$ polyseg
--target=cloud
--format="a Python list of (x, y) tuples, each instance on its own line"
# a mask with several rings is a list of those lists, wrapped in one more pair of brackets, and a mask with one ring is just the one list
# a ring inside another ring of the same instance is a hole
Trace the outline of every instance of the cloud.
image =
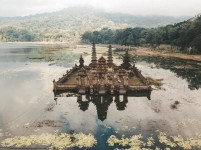
[(199, 0), (143, 0), (0, 0), (1, 5), (0, 6), (0, 16), (21, 16), (39, 13), (57, 11), (62, 9), (65, 8), (73, 6), (81, 5), (94, 6), (92, 7), (103, 9), (110, 12), (114, 12), (127, 13), (137, 15), (156, 15), (179, 16), (193, 16), (199, 13), (201, 13), (201, 1)]

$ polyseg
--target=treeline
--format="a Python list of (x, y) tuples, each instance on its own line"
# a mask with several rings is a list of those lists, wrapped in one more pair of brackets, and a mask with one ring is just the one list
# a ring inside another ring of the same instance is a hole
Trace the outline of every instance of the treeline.
[(190, 53), (197, 53), (201, 54), (201, 16), (196, 17), (190, 20), (179, 23), (172, 25), (168, 25), (164, 27), (153, 28), (149, 29), (145, 28), (129, 28), (117, 30), (112, 30), (107, 28), (103, 28), (103, 29), (99, 31), (89, 32), (85, 32), (82, 36), (82, 40), (85, 42), (92, 42), (106, 44), (118, 44), (123, 45), (138, 46), (147, 45), (154, 46), (158, 46), (161, 44), (170, 44), (170, 45), (179, 47), (182, 51), (186, 51)]
[[(65, 32), (55, 28), (49, 29), (51, 27), (48, 27), (48, 29), (44, 28), (43, 29), (39, 27), (35, 24), (33, 24), (30, 28), (22, 26), (23, 27), (15, 26), (9, 26), (1, 28), (0, 29), (0, 42), (39, 42), (37, 41), (46, 42), (58, 42), (69, 41), (67, 40), (71, 38), (69, 37), (74, 37), (74, 33), (71, 34), (70, 35), (68, 31)], [(63, 32), (65, 33), (60, 33)]]
[(112, 29), (121, 29), (127, 27), (134, 27), (138, 26), (145, 27), (155, 27), (161, 25), (165, 25), (169, 23), (178, 22), (184, 19), (183, 17), (176, 18), (172, 17), (162, 16), (151, 16), (143, 17), (124, 14), (114, 13), (107, 13), (103, 11), (91, 8), (85, 7), (70, 7), (59, 11), (50, 13), (46, 13), (21, 17), (0, 17), (0, 42), (28, 41), (32, 41), (35, 42), (39, 41), (48, 42), (64, 42), (75, 43), (80, 42), (80, 38), (82, 34), (86, 31), (92, 31), (97, 30), (103, 27), (109, 27)]
[(13, 42), (19, 42), (17, 41), (23, 42), (27, 42), (34, 41), (35, 37), (35, 36), (26, 30), (24, 29), (18, 29), (11, 27), (6, 27), (8, 28), (0, 29), (0, 41), (3, 41), (8, 42), (6, 41)]

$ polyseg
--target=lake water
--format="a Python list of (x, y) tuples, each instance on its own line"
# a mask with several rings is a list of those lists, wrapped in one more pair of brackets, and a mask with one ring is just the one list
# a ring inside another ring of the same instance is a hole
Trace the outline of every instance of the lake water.
[[(57, 103), (54, 100), (54, 96), (52, 91), (53, 87), (52, 79), (57, 79), (62, 76), (65, 72), (77, 63), (80, 56), (82, 54), (86, 64), (90, 63), (91, 46), (85, 45), (79, 45), (71, 47), (62, 46), (60, 50), (55, 50), (55, 45), (27, 44), (0, 43), (0, 142), (6, 138), (18, 135), (19, 136), (34, 134), (49, 133), (54, 133), (56, 130), (61, 133), (68, 133), (72, 131), (76, 133), (82, 132), (87, 134), (90, 133), (97, 139), (97, 145), (90, 149), (115, 149), (111, 146), (108, 146), (107, 139), (112, 135), (119, 137), (127, 137), (141, 133), (144, 138), (151, 136), (156, 140), (155, 144), (152, 148), (163, 146), (157, 140), (158, 131), (166, 132), (168, 136), (177, 135), (179, 134), (185, 138), (194, 137), (197, 133), (201, 134), (201, 62), (185, 61), (178, 59), (163, 59), (159, 57), (147, 57), (133, 58), (138, 68), (142, 70), (142, 74), (147, 77), (151, 77), (157, 79), (162, 79), (162, 89), (156, 89), (152, 91), (151, 100), (149, 100), (145, 97), (128, 97), (128, 102), (124, 103), (123, 109), (119, 109), (114, 101), (105, 104), (104, 109), (108, 112), (105, 121), (100, 120), (97, 112), (104, 107), (93, 103), (88, 103), (87, 109), (82, 109), (76, 97), (66, 97), (58, 98)], [(97, 47), (98, 56), (105, 55), (108, 48), (101, 47)], [(122, 61), (115, 56), (115, 63), (119, 64)], [(176, 100), (179, 102), (176, 108), (172, 107)]]

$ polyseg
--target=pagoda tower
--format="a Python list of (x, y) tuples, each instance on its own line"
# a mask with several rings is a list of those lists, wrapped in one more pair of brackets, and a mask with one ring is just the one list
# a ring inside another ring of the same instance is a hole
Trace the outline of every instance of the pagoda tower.
[(111, 66), (113, 63), (112, 51), (112, 47), (113, 46), (109, 45), (108, 54), (108, 61), (107, 59), (108, 66)]
[(91, 63), (93, 67), (95, 67), (97, 63), (96, 51), (95, 44), (94, 42), (92, 48), (92, 52)]
[(130, 60), (129, 56), (128, 49), (127, 49), (123, 58), (123, 63), (120, 65), (125, 69), (129, 69), (127, 68), (131, 67)]
[(80, 68), (84, 67), (84, 60), (81, 54), (79, 61), (80, 64), (79, 65)]
[(103, 56), (98, 59), (97, 69), (97, 73), (100, 74), (105, 74), (107, 70), (107, 67), (106, 60)]

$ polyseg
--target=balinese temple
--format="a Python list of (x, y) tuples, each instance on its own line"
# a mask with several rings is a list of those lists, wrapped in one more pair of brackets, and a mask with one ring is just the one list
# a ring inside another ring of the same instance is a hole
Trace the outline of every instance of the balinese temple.
[[(97, 58), (95, 44), (92, 45), (92, 52), (91, 63), (88, 65), (84, 65), (84, 60), (82, 55), (79, 60), (79, 65), (75, 65), (70, 71), (68, 71), (57, 81), (54, 80), (53, 83), (54, 89), (53, 89), (55, 97), (58, 97), (62, 95), (62, 93), (69, 93), (69, 92), (82, 95), (92, 95), (90, 96), (97, 95), (123, 95), (141, 97), (139, 96), (144, 96), (150, 99), (151, 91), (151, 87), (143, 76), (140, 70), (135, 67), (137, 66), (131, 64), (129, 60), (128, 49), (125, 53), (122, 64), (119, 66), (113, 63), (112, 48), (111, 44), (108, 48), (108, 55), (106, 58), (104, 57)], [(86, 109), (83, 105), (82, 109)], [(118, 108), (121, 109), (121, 107)]]

